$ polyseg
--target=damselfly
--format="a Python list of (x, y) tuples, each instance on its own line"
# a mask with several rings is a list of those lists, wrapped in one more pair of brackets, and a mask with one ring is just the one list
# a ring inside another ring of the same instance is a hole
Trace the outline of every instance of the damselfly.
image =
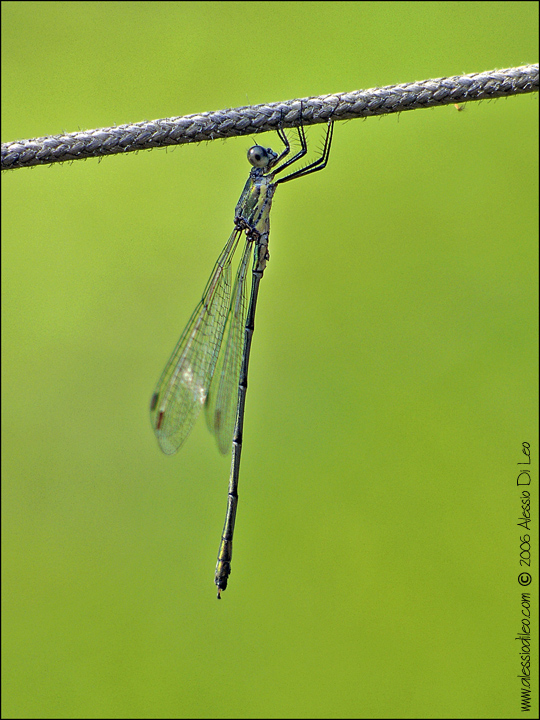
[[(215, 578), (219, 598), (226, 588), (231, 569), (232, 545), (238, 498), (237, 494), (249, 360), (259, 285), (268, 260), (269, 214), (276, 187), (280, 184), (323, 169), (327, 165), (334, 125), (330, 121), (321, 155), (313, 162), (277, 180), (276, 176), (306, 155), (307, 144), (302, 124), (298, 128), (300, 151), (285, 161), (291, 146), (283, 129), (276, 130), (285, 147), (279, 155), (271, 149), (256, 145), (248, 150), (248, 159), (253, 167), (236, 207), (233, 231), (216, 263), (204, 292), (162, 374), (151, 400), (151, 422), (162, 450), (165, 454), (173, 454), (182, 446), (204, 404), (208, 427), (215, 436), (220, 451), (225, 454), (232, 440), (232, 456), (226, 517), (218, 554)], [(246, 240), (231, 296), (231, 261), (243, 233)], [(253, 248), (254, 254), (250, 299), (247, 305), (248, 266)], [(227, 340), (222, 342), (227, 327)]]

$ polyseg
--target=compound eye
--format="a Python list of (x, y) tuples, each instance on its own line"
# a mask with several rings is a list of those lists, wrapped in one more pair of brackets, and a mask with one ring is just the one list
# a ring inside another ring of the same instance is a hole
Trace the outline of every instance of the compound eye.
[(259, 145), (255, 145), (249, 149), (247, 154), (248, 160), (254, 167), (259, 168), (263, 168), (267, 167), (271, 159), (268, 150), (263, 147)]

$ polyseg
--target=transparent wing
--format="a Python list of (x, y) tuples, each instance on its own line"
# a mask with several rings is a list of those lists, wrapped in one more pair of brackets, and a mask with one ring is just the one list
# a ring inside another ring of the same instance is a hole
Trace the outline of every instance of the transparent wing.
[(221, 354), (212, 382), (206, 405), (206, 418), (209, 429), (215, 435), (217, 444), (221, 453), (226, 454), (230, 449), (235, 425), (238, 401), (238, 388), (243, 356), (245, 329), (248, 305), (246, 288), (247, 284), (248, 268), (252, 250), (253, 241), (247, 240), (241, 261), (239, 265), (235, 281), (228, 324), (228, 331), (225, 349)]
[(231, 287), (231, 264), (241, 231), (235, 228), (217, 261), (201, 299), (182, 334), (163, 372), (152, 397), (150, 409), (151, 423), (163, 453), (174, 454), (183, 444), (206, 400), (219, 353), (229, 310)]

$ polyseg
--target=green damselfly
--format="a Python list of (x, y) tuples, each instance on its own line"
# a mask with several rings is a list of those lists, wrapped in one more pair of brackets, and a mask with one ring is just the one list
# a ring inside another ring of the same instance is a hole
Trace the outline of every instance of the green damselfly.
[[(215, 265), (200, 302), (195, 309), (162, 374), (151, 400), (151, 422), (162, 451), (172, 455), (182, 446), (204, 404), (208, 427), (215, 436), (220, 452), (226, 454), (232, 441), (232, 456), (226, 517), (219, 549), (215, 577), (218, 599), (226, 588), (231, 569), (232, 545), (238, 498), (238, 483), (249, 360), (259, 286), (268, 260), (269, 214), (276, 187), (280, 184), (322, 170), (328, 162), (334, 123), (330, 121), (321, 154), (315, 161), (277, 180), (276, 176), (306, 155), (307, 143), (302, 123), (297, 129), (301, 150), (285, 161), (290, 151), (290, 144), (282, 127), (276, 131), (285, 148), (279, 155), (271, 149), (256, 145), (248, 150), (248, 159), (253, 167), (236, 206), (233, 231)], [(245, 233), (245, 245), (231, 294), (232, 260), (240, 239)], [(254, 254), (250, 299), (247, 304), (248, 268), (252, 250)], [(223, 343), (226, 328), (227, 336)]]

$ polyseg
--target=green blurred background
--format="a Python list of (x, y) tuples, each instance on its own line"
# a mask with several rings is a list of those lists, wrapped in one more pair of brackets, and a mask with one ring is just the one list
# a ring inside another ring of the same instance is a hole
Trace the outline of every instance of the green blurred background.
[[(3, 349), (4, 717), (515, 717), (520, 710), (516, 633), (520, 630), (518, 464), (523, 440), (531, 442), (536, 473), (537, 94), (466, 105), (464, 113), (452, 106), (337, 124), (328, 169), (278, 190), (272, 211), (271, 258), (261, 287), (250, 373), (233, 572), (222, 601), (217, 603), (212, 576), (226, 504), (229, 459), (221, 457), (201, 418), (178, 456), (161, 455), (147, 417), (149, 397), (232, 227), (233, 211), (249, 169), (245, 156), (253, 137), (10, 172), (3, 176)], [(2, 7), (2, 140), (8, 140), (513, 66), (537, 61), (537, 3), (246, 2), (240, 3), (4, 3)], [(307, 128), (311, 148), (319, 149), (325, 127)], [(275, 134), (255, 139), (277, 147)]]

